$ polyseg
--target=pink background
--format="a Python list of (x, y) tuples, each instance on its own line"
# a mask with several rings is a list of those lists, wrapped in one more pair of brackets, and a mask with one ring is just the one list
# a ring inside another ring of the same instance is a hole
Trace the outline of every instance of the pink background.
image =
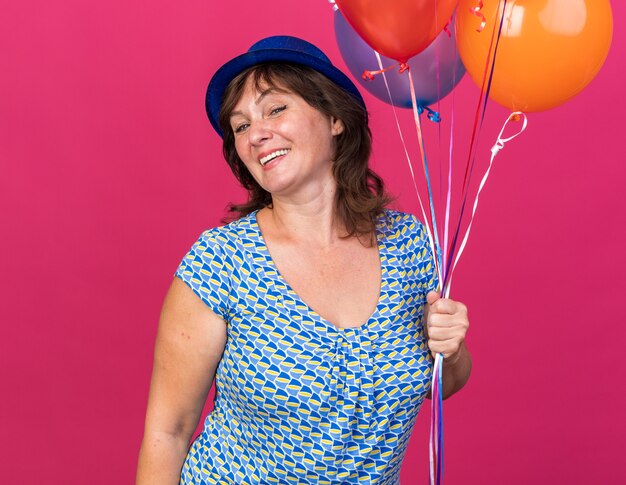
[[(218, 223), (227, 202), (241, 197), (220, 153), (220, 141), (205, 118), (203, 98), (207, 80), (217, 67), (261, 37), (279, 33), (299, 35), (317, 44), (343, 67), (332, 29), (332, 11), (326, 0), (209, 2), (196, 0), (182, 2), (118, 0), (103, 2), (22, 0), (2, 3), (0, 19), (0, 236), (0, 482), (24, 484), (120, 484), (133, 482), (143, 425), (155, 334), (161, 302), (179, 261), (202, 230)], [(531, 115), (527, 132), (502, 150), (482, 199), (472, 238), (457, 272), (452, 296), (468, 304), (472, 323), (469, 342), (475, 361), (473, 376), (465, 390), (446, 403), (446, 484), (626, 483), (622, 454), (626, 445), (624, 323), (625, 261), (624, 141), (626, 36), (623, 27), (626, 11), (623, 2), (614, 2), (615, 30), (612, 49), (601, 73), (581, 95), (560, 108)], [(367, 95), (375, 141), (374, 164), (405, 211), (418, 211), (390, 107)], [(404, 484), (427, 482), (427, 404), (420, 418), (403, 471)], [(467, 77), (455, 92), (458, 162), (463, 160), (478, 91)], [(481, 138), (480, 158), (483, 164), (507, 111), (491, 103)], [(401, 115), (414, 155), (415, 145), (408, 112)], [(437, 151), (437, 130), (426, 126), (427, 143)]]

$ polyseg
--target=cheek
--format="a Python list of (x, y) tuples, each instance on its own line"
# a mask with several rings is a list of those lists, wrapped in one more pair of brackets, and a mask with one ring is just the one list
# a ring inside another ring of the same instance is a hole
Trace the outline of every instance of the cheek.
[(241, 156), (243, 145), (242, 147), (242, 142), (240, 139), (236, 138), (234, 138), (234, 147), (237, 154)]
[(252, 158), (250, 151), (247, 144), (243, 143), (239, 144), (235, 143), (235, 149), (241, 161), (250, 175), (258, 182), (258, 178), (257, 176), (260, 165), (256, 160)]
[(247, 171), (251, 174), (253, 178), (258, 179), (257, 175), (256, 164), (251, 163), (249, 160), (244, 158), (240, 157)]
[(246, 148), (246, 144), (245, 143), (241, 141), (235, 140), (234, 147), (237, 154), (244, 164), (247, 166), (249, 165), (249, 161), (250, 157), (249, 152)]

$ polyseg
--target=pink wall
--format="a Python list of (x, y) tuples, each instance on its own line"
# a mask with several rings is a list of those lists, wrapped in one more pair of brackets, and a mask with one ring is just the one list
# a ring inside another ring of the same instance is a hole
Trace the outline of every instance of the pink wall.
[[(203, 228), (217, 224), (226, 202), (239, 196), (220, 154), (220, 142), (205, 117), (202, 98), (209, 75), (222, 63), (262, 36), (279, 33), (294, 34), (314, 41), (342, 66), (332, 29), (332, 11), (325, 0), (301, 2), (238, 2), (110, 0), (105, 2), (23, 0), (3, 3), (0, 19), (0, 209), (2, 221), (0, 243), (0, 482), (26, 484), (131, 484), (143, 425), (155, 333), (161, 302), (179, 260)], [(614, 2), (615, 32), (611, 54), (597, 78), (579, 97), (559, 108), (530, 116), (529, 130), (502, 151), (482, 200), (473, 235), (457, 273), (453, 295), (470, 306), (472, 326), (469, 342), (475, 358), (474, 374), (466, 390), (446, 403), (446, 483), (454, 484), (626, 483), (626, 471), (620, 462), (626, 442), (624, 374), (626, 263), (624, 136), (626, 41), (623, 27), (626, 11), (623, 2)], [(390, 108), (368, 96), (375, 139), (374, 163), (405, 210), (417, 211)], [(403, 472), (405, 483), (425, 483), (427, 474), (427, 412), (422, 413)], [(456, 91), (458, 147), (466, 145), (478, 91), (467, 78)], [(483, 162), (507, 111), (490, 104), (480, 152)], [(427, 127), (427, 144), (437, 147), (437, 132)], [(408, 136), (413, 139), (408, 113), (402, 113)]]

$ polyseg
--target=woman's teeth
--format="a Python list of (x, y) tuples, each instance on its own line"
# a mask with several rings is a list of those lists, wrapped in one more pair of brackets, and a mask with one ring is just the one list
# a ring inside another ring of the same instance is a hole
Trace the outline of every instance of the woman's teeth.
[(260, 161), (261, 165), (265, 165), (266, 164), (270, 161), (279, 156), (285, 155), (287, 154), (289, 150), (285, 149), (281, 149), (283, 150), (278, 150), (269, 154), (266, 156), (261, 158)]

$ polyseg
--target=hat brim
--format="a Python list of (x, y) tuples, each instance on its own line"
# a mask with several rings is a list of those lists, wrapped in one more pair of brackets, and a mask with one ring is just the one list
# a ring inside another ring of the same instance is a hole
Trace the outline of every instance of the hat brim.
[(255, 65), (267, 62), (288, 62), (309, 67), (324, 75), (351, 95), (364, 107), (364, 101), (359, 91), (351, 80), (341, 71), (328, 62), (302, 52), (283, 48), (277, 49), (269, 49), (261, 49), (247, 52), (234, 58), (222, 66), (215, 74), (208, 85), (205, 102), (207, 114), (212, 125), (219, 135), (223, 138), (223, 133), (219, 126), (218, 119), (224, 93), (230, 82), (239, 74), (246, 69)]

